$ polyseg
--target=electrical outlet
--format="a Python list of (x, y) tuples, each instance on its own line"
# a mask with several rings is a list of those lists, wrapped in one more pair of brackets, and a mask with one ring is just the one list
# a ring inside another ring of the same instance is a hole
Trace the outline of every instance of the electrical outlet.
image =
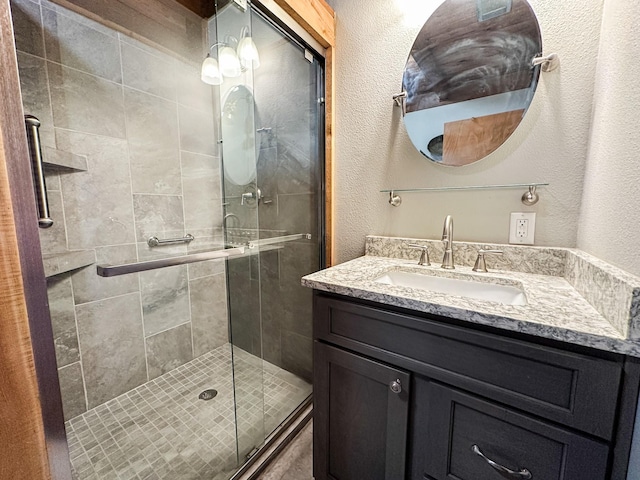
[(509, 239), (509, 243), (514, 244), (521, 244), (532, 245), (534, 244), (535, 224), (536, 212), (529, 212), (527, 213), (511, 213)]

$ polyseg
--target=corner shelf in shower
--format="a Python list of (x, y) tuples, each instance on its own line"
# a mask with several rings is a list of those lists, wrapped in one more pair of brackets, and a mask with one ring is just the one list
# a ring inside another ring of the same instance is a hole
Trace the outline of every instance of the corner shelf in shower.
[(88, 168), (87, 160), (86, 156), (74, 154), (69, 152), (45, 146), (43, 162), (46, 166), (57, 168), (63, 168), (78, 171), (86, 171)]
[(95, 250), (77, 250), (53, 254), (43, 255), (43, 264), (45, 273), (45, 277), (49, 278), (60, 274), (78, 269), (96, 263)]

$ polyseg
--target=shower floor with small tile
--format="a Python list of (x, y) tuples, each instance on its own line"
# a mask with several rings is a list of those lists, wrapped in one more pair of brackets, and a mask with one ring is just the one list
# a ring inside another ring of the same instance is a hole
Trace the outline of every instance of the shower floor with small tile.
[[(295, 375), (235, 347), (232, 358), (231, 346), (227, 344), (212, 351), (153, 380), (68, 421), (66, 425), (74, 480), (138, 479), (143, 480), (220, 480), (229, 478), (238, 467), (238, 447), (241, 459), (254, 445), (250, 440), (266, 436), (311, 394), (311, 385)], [(206, 389), (217, 389), (216, 397), (206, 401), (197, 397)], [(237, 394), (234, 398), (234, 374)]]

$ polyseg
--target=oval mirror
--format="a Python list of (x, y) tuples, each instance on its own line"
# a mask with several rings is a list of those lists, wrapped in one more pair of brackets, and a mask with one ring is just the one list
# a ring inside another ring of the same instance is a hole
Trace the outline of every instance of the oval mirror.
[(243, 85), (233, 87), (227, 94), (223, 105), (221, 122), (223, 143), (223, 167), (226, 179), (236, 185), (246, 185), (255, 180), (257, 171), (256, 166), (256, 161), (258, 153), (258, 146), (256, 142), (253, 95), (249, 89)]
[(410, 139), (418, 150), (429, 159), (442, 165), (461, 166), (480, 160), (496, 150), (514, 131), (522, 119), (532, 100), (539, 78), (540, 66), (533, 66), (532, 59), (542, 53), (541, 34), (535, 14), (526, 0), (446, 0), (427, 21), (419, 33), (412, 47), (403, 75), (403, 89), (406, 93), (404, 122)]

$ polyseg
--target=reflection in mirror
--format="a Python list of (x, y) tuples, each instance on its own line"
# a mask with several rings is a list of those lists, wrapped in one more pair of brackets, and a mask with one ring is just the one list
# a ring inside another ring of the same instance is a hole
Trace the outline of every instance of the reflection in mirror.
[(406, 64), (403, 79), (403, 89), (407, 92), (404, 121), (410, 138), (418, 150), (429, 159), (442, 165), (461, 166), (480, 160), (496, 150), (511, 135), (522, 119), (531, 102), (538, 82), (540, 67), (532, 65), (532, 59), (542, 51), (540, 30), (534, 13), (526, 0), (446, 0), (426, 22), (415, 41)]
[(222, 136), (224, 143), (223, 160), (225, 180), (237, 185), (247, 185), (256, 179), (256, 164), (258, 153), (258, 145), (256, 145), (256, 135), (254, 117), (253, 95), (245, 85), (236, 85), (229, 91), (224, 102), (222, 112)]

